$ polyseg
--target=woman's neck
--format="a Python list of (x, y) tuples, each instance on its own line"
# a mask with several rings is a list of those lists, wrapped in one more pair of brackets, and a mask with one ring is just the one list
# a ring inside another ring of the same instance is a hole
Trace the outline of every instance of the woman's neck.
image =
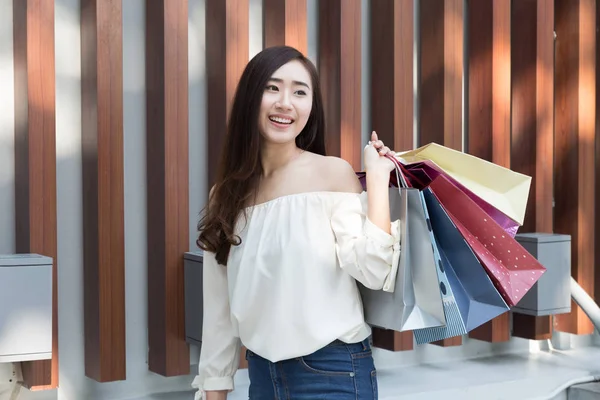
[(261, 151), (263, 172), (264, 176), (267, 177), (288, 164), (304, 152), (297, 147), (295, 143), (290, 144), (277, 145), (273, 144), (264, 144)]

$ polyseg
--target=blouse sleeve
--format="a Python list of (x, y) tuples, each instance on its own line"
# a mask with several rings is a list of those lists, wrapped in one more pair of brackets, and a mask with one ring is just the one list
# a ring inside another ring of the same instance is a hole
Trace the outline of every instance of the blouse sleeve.
[(337, 256), (341, 267), (366, 287), (375, 290), (383, 289), (384, 291), (393, 292), (397, 273), (398, 263), (400, 256), (400, 221), (396, 220), (391, 222), (390, 234), (381, 229), (369, 220), (367, 216), (367, 195), (364, 191), (361, 195), (347, 197), (338, 203), (333, 211), (331, 221), (333, 231), (335, 235)]
[(238, 368), (241, 343), (235, 333), (231, 322), (227, 278), (227, 268), (217, 264), (214, 253), (204, 252), (203, 265), (203, 320), (202, 341), (197, 375), (192, 382), (192, 387), (199, 389), (195, 396), (195, 400), (203, 399), (203, 391), (222, 390), (230, 391), (234, 389), (234, 376)]

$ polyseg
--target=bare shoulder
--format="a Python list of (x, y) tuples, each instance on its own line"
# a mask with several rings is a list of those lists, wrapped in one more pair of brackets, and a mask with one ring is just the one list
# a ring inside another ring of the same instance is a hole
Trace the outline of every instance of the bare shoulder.
[(326, 178), (331, 191), (347, 192), (362, 193), (362, 187), (357, 177), (356, 172), (350, 164), (345, 160), (341, 158), (332, 156), (322, 156), (320, 162), (320, 170), (324, 172), (323, 174)]

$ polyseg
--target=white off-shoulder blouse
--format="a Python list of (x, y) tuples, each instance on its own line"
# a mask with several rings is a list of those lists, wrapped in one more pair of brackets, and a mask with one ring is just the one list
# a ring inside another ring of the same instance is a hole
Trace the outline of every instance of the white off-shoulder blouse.
[(356, 280), (369, 288), (393, 291), (400, 250), (399, 221), (393, 221), (389, 235), (367, 219), (367, 193), (311, 192), (284, 196), (247, 208), (247, 218), (240, 217), (236, 229), (242, 241), (239, 246), (232, 246), (226, 267), (217, 264), (214, 253), (204, 252), (203, 289), (204, 305), (202, 343), (198, 374), (191, 385), (198, 389), (196, 399), (202, 398), (203, 390), (233, 390), (233, 377), (238, 367), (241, 343), (253, 352), (273, 362), (310, 354), (337, 339), (349, 343), (361, 341), (370, 336), (371, 330), (364, 320), (362, 303)]

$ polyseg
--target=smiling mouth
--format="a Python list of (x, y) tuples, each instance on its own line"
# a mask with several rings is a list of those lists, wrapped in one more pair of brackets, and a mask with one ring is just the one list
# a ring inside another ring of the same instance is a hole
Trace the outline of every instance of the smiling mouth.
[(289, 118), (285, 118), (273, 116), (269, 116), (269, 120), (278, 124), (290, 125), (291, 124), (295, 121), (294, 120)]

